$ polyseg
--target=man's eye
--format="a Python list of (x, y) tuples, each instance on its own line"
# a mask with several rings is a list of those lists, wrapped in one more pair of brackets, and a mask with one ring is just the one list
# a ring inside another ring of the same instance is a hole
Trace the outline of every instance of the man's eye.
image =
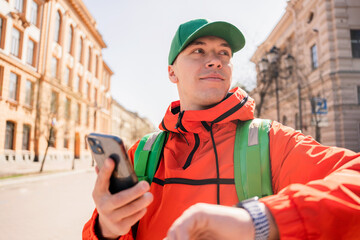
[(227, 51), (222, 51), (221, 50), (220, 55), (230, 56), (230, 53)]
[(201, 49), (197, 49), (192, 52), (196, 53), (203, 53), (205, 52)]

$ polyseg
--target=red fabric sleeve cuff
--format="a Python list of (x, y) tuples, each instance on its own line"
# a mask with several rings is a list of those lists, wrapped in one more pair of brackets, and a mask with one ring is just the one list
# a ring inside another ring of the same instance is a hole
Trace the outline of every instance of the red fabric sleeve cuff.
[[(98, 213), (96, 209), (95, 209), (92, 216), (90, 220), (85, 224), (83, 232), (83, 239), (90, 240), (99, 240), (99, 239), (96, 234), (95, 227), (97, 223), (99, 214)], [(118, 238), (118, 240), (133, 240), (132, 234), (131, 233), (131, 229), (130, 232), (127, 234)]]
[(98, 240), (98, 239), (95, 232), (95, 225), (98, 217), (98, 213), (96, 209), (95, 209), (91, 218), (85, 225), (82, 234), (82, 238), (85, 240)]
[(294, 203), (289, 196), (285, 195), (273, 195), (267, 197), (261, 198), (260, 201), (264, 203), (272, 214), (274, 218), (277, 225), (279, 231), (280, 239), (294, 238), (301, 239), (306, 239), (306, 232), (305, 228), (304, 223)]

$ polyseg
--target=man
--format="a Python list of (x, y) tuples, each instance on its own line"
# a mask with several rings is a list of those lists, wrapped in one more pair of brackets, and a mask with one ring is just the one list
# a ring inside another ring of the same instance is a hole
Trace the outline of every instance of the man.
[[(170, 81), (177, 85), (180, 101), (173, 102), (168, 109), (159, 129), (171, 132), (163, 149), (162, 157), (151, 186), (143, 181), (131, 188), (112, 195), (108, 191), (110, 176), (115, 164), (109, 159), (99, 172), (93, 193), (96, 209), (91, 219), (85, 226), (83, 232), (83, 239), (96, 239), (101, 237), (107, 239), (133, 239), (136, 233), (136, 239), (227, 239), (274, 239), (278, 238), (353, 239), (358, 237), (360, 217), (360, 155), (348, 150), (323, 146), (319, 144), (311, 138), (273, 121), (269, 131), (269, 142), (273, 195), (258, 200), (254, 199), (243, 202), (239, 208), (234, 207), (238, 202), (234, 181), (234, 162), (233, 157), (236, 126), (238, 122), (253, 119), (255, 103), (243, 90), (239, 89), (229, 91), (233, 67), (231, 61), (232, 55), (246, 44), (242, 33), (234, 26), (225, 22), (210, 22), (201, 18), (180, 25), (172, 42), (170, 51), (168, 72)], [(129, 151), (129, 156), (133, 159), (138, 142)], [(130, 230), (139, 221), (137, 230)]]

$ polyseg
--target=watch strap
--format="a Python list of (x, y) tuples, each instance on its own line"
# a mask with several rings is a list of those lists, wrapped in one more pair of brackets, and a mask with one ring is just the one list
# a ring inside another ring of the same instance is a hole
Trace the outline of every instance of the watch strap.
[(268, 219), (265, 213), (260, 206), (260, 202), (258, 201), (258, 197), (254, 197), (240, 202), (236, 206), (245, 209), (250, 215), (253, 221), (255, 230), (255, 239), (258, 240), (265, 240), (269, 238), (270, 228)]

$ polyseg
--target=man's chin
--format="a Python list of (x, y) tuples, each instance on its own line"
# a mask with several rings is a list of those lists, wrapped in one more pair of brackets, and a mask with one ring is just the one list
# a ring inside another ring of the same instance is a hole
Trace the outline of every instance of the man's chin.
[(220, 103), (221, 102), (226, 98), (226, 94), (225, 96), (223, 96), (216, 98), (211, 99), (207, 98), (206, 101), (203, 101), (203, 105), (202, 103), (204, 109), (208, 109), (213, 107)]

